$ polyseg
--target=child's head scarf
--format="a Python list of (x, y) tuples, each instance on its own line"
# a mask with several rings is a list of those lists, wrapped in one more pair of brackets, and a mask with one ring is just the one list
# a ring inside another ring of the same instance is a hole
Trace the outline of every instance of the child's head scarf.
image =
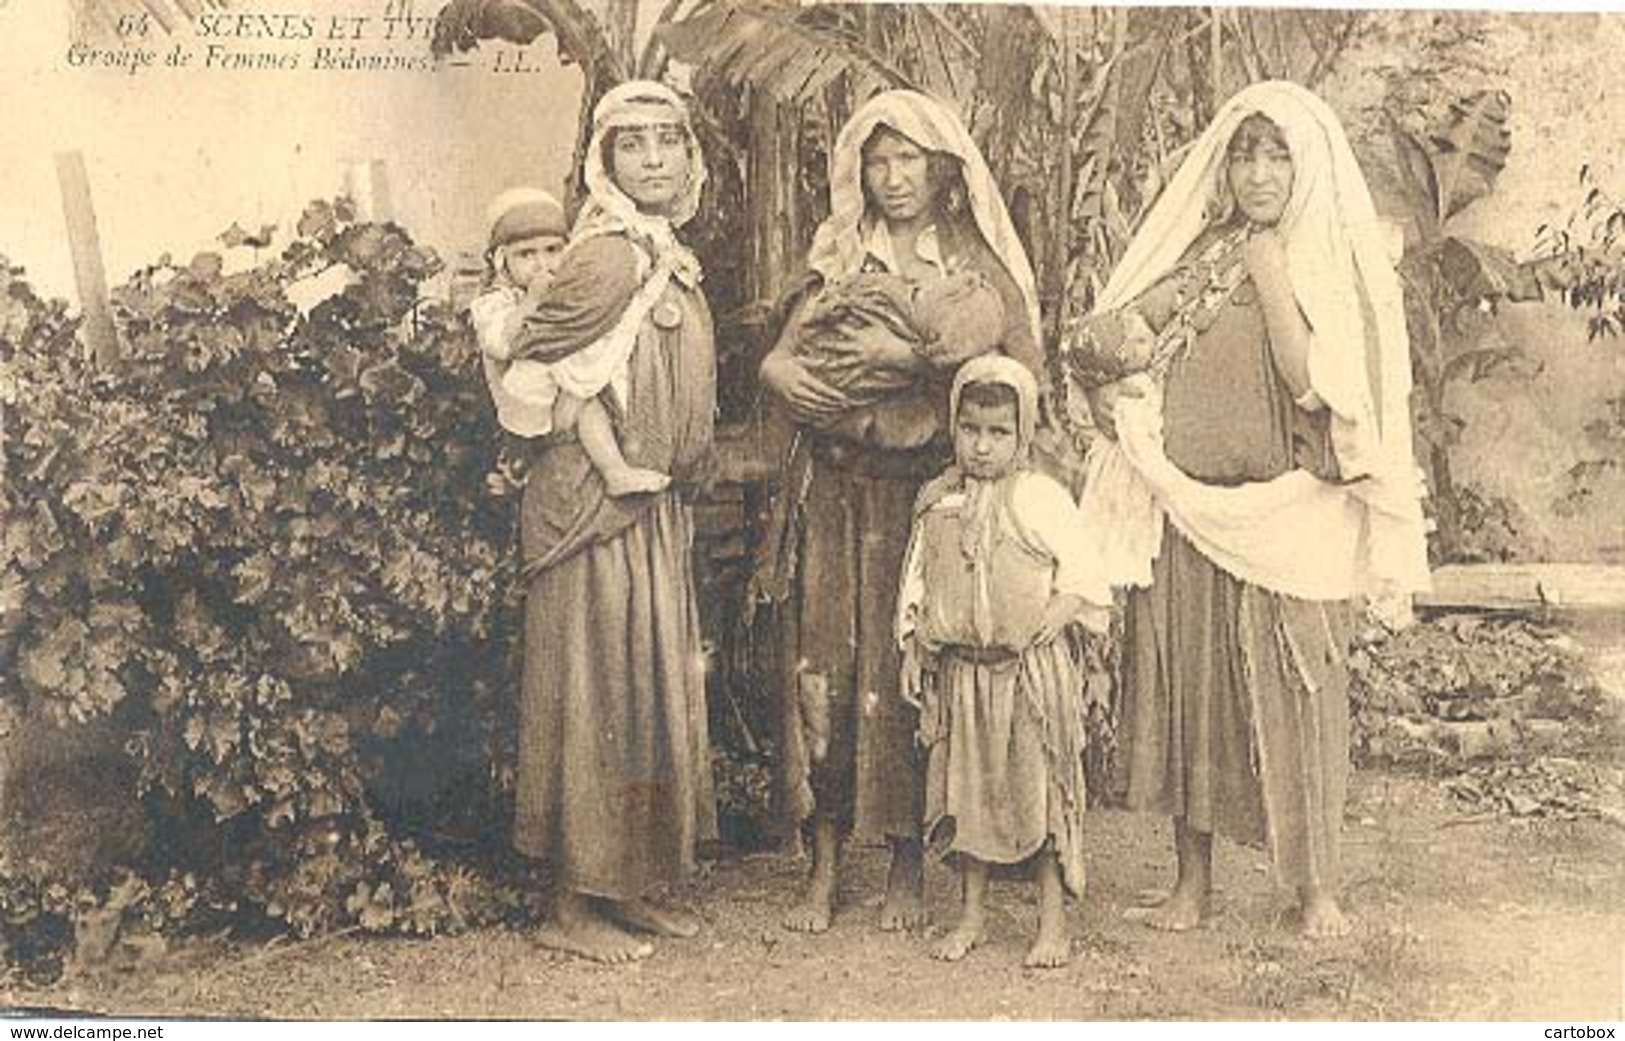
[(513, 243), (541, 236), (566, 237), (570, 231), (562, 207), (555, 197), (543, 190), (529, 187), (521, 187), (505, 190), (489, 204), (486, 215), (488, 231), (485, 255), (491, 276), (500, 281), (508, 281), (506, 248)]
[[(1017, 448), (1009, 470), (994, 480), (971, 479), (956, 461), (944, 473), (925, 486), (916, 502), (916, 516), (952, 494), (964, 494), (961, 551), (967, 561), (986, 560), (998, 533), (1001, 513), (1007, 513), (1014, 482), (1009, 479), (1028, 469), (1038, 419), (1039, 390), (1032, 372), (1016, 359), (1000, 354), (986, 354), (968, 361), (957, 370), (950, 397), (950, 429), (956, 428), (963, 390), (973, 384), (989, 384), (1010, 387), (1016, 394)], [(991, 596), (984, 574), (978, 583), (976, 612), (979, 619), (991, 619)]]
[(492, 250), (516, 241), (546, 235), (564, 237), (569, 233), (569, 226), (565, 218), (563, 208), (555, 197), (542, 189), (527, 187), (507, 189), (496, 197), (487, 209), (488, 249)]
[(1012, 388), (1017, 400), (1017, 448), (1012, 470), (1019, 470), (1027, 465), (1037, 425), (1039, 392), (1034, 376), (1026, 366), (1008, 356), (993, 353), (979, 356), (963, 364), (956, 373), (950, 397), (950, 429), (956, 427), (963, 389), (972, 384), (991, 384)]
[(1017, 287), (1025, 304), (1034, 344), (1041, 343), (1037, 294), (1032, 268), (984, 157), (959, 118), (939, 101), (919, 92), (895, 89), (877, 95), (861, 106), (840, 130), (830, 158), (830, 215), (817, 229), (807, 264), (828, 282), (856, 273), (863, 264), (865, 253), (863, 229), (865, 202), (862, 184), (862, 149), (874, 131), (883, 126), (904, 136), (923, 149), (952, 156), (960, 166), (976, 228)]

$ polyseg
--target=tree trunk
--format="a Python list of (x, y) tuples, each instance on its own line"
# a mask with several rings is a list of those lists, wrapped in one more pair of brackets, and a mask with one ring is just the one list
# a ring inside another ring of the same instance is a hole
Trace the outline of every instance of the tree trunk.
[(1429, 465), (1436, 529), (1435, 534), (1438, 560), (1447, 563), (1459, 557), (1461, 545), (1461, 521), (1456, 489), (1454, 484), (1449, 453), (1445, 447), (1437, 444), (1429, 444)]
[(793, 111), (787, 111), (768, 96), (757, 94), (749, 108), (749, 155), (748, 186), (751, 265), (746, 277), (751, 300), (775, 300), (784, 289), (795, 268), (801, 244), (797, 236), (802, 225), (796, 172), (799, 168), (800, 140), (799, 123)]
[(1449, 446), (1446, 440), (1446, 387), (1441, 356), (1443, 351), (1442, 330), (1437, 312), (1429, 305), (1427, 309), (1426, 344), (1413, 344), (1413, 351), (1417, 351), (1417, 361), (1413, 366), (1413, 376), (1424, 403), (1424, 417), (1428, 422), (1428, 469), (1435, 524), (1435, 550), (1438, 562), (1449, 563), (1459, 555), (1461, 540), (1460, 510), (1453, 478)]

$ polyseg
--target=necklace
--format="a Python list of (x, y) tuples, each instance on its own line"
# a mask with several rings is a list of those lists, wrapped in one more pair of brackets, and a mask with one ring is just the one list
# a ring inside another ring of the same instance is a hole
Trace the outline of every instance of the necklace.
[(1199, 332), (1210, 324), (1212, 318), (1227, 302), (1246, 277), (1246, 267), (1239, 248), (1248, 233), (1242, 228), (1227, 233), (1208, 245), (1182, 272), (1176, 297), (1174, 313), (1157, 337), (1150, 367), (1153, 376), (1160, 384), (1174, 363), (1189, 352)]

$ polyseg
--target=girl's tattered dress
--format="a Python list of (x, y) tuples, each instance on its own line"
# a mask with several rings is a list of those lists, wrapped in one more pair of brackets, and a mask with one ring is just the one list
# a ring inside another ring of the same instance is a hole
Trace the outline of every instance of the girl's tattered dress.
[(1033, 636), (1051, 596), (1058, 592), (1077, 592), (1081, 548), (1073, 537), (1076, 510), (1063, 487), (1042, 474), (1019, 471), (997, 481), (965, 480), (961, 489), (941, 491), (933, 484), (922, 495), (899, 607), (936, 664), (921, 713), (920, 731), (929, 753), (926, 781), (925, 832), (931, 841), (989, 864), (1019, 864), (1047, 847), (1056, 853), (1066, 887), (1081, 894), (1084, 878), (1082, 830), (1086, 796), (1083, 763), (1085, 739), (1084, 679), (1066, 635), (1034, 647)]
[[(1125, 622), (1125, 707), (1120, 726), (1122, 781), (1129, 807), (1184, 818), (1192, 828), (1270, 849), (1283, 883), (1334, 886), (1339, 872), (1339, 834), (1348, 768), (1347, 643), (1351, 616), (1346, 602), (1303, 600), (1262, 589), (1227, 574), (1196, 549), (1170, 521), (1165, 524), (1150, 588), (1131, 591)], [(1167, 457), (1187, 475), (1209, 484), (1233, 485), (1273, 478), (1297, 466), (1336, 479), (1324, 417), (1299, 410), (1274, 367), (1262, 313), (1250, 282), (1240, 284), (1168, 372), (1163, 411)]]
[[(710, 464), (715, 384), (711, 317), (698, 287), (674, 279), (641, 324), (630, 358), (627, 400), (616, 432), (628, 463), (672, 474), (674, 486), (659, 494), (611, 498), (577, 440), (546, 442), (532, 467), (522, 505), (523, 552), (528, 579), (514, 843), (521, 852), (548, 862), (570, 890), (617, 900), (633, 899), (693, 866), (696, 843), (716, 836), (709, 756), (702, 647), (691, 572), (692, 519), (684, 495)], [(619, 320), (640, 285), (638, 248), (626, 235), (604, 235), (571, 249), (551, 289), (519, 334), (523, 353), (550, 362), (594, 342)]]

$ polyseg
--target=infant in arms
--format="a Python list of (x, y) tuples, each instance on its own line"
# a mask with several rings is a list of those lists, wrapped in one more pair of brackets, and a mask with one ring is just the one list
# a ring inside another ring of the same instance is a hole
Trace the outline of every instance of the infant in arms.
[[(846, 394), (859, 409), (919, 387), (922, 368), (950, 374), (966, 361), (1000, 346), (1005, 323), (1004, 305), (993, 285), (978, 272), (964, 272), (922, 282), (891, 273), (864, 271), (825, 285), (809, 302), (802, 315), (800, 333), (794, 339), (796, 356), (812, 375)], [(872, 364), (876, 357), (906, 359), (906, 364)]]

